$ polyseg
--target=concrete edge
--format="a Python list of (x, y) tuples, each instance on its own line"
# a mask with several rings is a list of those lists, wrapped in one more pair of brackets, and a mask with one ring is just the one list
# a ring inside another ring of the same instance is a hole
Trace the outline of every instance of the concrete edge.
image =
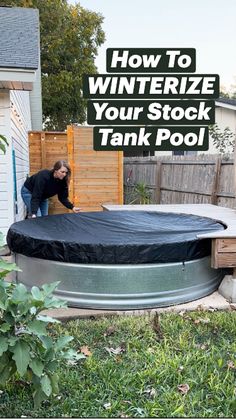
[(200, 312), (227, 311), (231, 311), (236, 310), (236, 304), (232, 304), (228, 302), (225, 298), (216, 291), (212, 294), (206, 297), (190, 302), (173, 306), (148, 309), (126, 310), (98, 310), (82, 308), (77, 308), (57, 309), (47, 310), (43, 313), (53, 317), (63, 322), (66, 322), (79, 319), (95, 319), (111, 317), (118, 316), (140, 316), (148, 314), (153, 315), (156, 313), (167, 313), (169, 312), (178, 314), (182, 312), (198, 311)]

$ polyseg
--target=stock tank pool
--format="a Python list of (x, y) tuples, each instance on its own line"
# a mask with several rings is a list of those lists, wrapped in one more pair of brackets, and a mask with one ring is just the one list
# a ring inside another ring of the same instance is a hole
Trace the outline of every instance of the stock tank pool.
[(134, 309), (167, 306), (193, 300), (207, 295), (217, 289), (223, 276), (223, 271), (212, 269), (210, 265), (211, 239), (197, 239), (198, 234), (221, 230), (225, 227), (220, 223), (208, 218), (191, 215), (162, 212), (128, 211), (124, 211), (92, 212), (76, 214), (63, 214), (37, 218), (14, 223), (8, 231), (7, 240), (8, 246), (16, 255), (16, 263), (22, 270), (18, 275), (18, 281), (24, 283), (27, 287), (40, 286), (47, 282), (61, 281), (55, 295), (67, 300), (69, 306), (105, 309)]

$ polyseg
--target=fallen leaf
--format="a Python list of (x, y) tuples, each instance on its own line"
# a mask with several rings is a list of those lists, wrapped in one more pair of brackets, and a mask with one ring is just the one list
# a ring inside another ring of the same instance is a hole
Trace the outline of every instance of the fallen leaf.
[(228, 361), (227, 364), (228, 368), (231, 369), (235, 370), (236, 368), (236, 367), (233, 361)]
[(105, 331), (104, 336), (106, 336), (104, 337), (109, 336), (115, 333), (116, 329), (115, 326), (112, 326), (108, 327), (109, 328)]
[(71, 359), (67, 361), (67, 365), (72, 365), (72, 366), (76, 365), (78, 361), (76, 360)]
[(150, 392), (150, 397), (155, 397), (156, 395), (156, 391), (153, 387)]
[(201, 344), (203, 345), (200, 345), (200, 349), (203, 350), (205, 350), (209, 347), (205, 344)]
[(110, 356), (112, 354), (116, 355), (120, 354), (124, 352), (123, 348), (119, 346), (120, 347), (115, 348), (111, 347), (112, 348), (105, 347), (105, 349), (108, 353), (109, 351)]
[(210, 323), (210, 319), (208, 318), (204, 318), (206, 319), (200, 319), (201, 321), (201, 323), (205, 324)]
[(207, 310), (206, 306), (203, 305), (201, 304), (197, 306), (197, 311), (206, 311)]
[(105, 403), (103, 406), (106, 410), (111, 408), (111, 403)]
[(192, 321), (192, 318), (188, 315), (186, 310), (185, 310), (181, 313), (183, 313), (182, 316), (184, 320), (187, 320)]
[(210, 319), (208, 318), (197, 318), (199, 319), (195, 319), (194, 322), (196, 324), (203, 323), (201, 324), (206, 324), (210, 322)]
[(93, 353), (89, 350), (88, 346), (83, 346), (80, 348), (80, 352), (84, 354), (86, 356), (91, 356), (92, 354)]
[(155, 388), (147, 388), (147, 389), (143, 391), (143, 393), (148, 395), (149, 397), (154, 398), (156, 396), (156, 392)]
[(155, 349), (151, 347), (147, 349), (147, 352), (152, 354), (155, 353)]
[(197, 349), (205, 350), (208, 349), (208, 344), (197, 344), (195, 345)]
[(181, 365), (180, 365), (177, 370), (180, 372), (182, 372), (184, 369), (185, 368)]
[(180, 384), (179, 386), (178, 384), (178, 389), (180, 392), (180, 393), (184, 395), (187, 394), (190, 389), (189, 385), (187, 384)]

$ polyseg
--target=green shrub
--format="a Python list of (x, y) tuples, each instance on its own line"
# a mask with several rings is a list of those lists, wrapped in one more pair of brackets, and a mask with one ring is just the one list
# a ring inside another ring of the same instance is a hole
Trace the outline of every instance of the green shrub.
[[(58, 321), (46, 315), (40, 315), (42, 310), (62, 307), (66, 307), (66, 303), (54, 297), (52, 294), (59, 282), (48, 284), (44, 284), (40, 289), (34, 285), (30, 291), (21, 283), (17, 284), (4, 281), (4, 277), (10, 272), (18, 269), (15, 264), (10, 264), (4, 261), (0, 257), (0, 385), (4, 386), (12, 378), (23, 378), (33, 386), (33, 396), (35, 408), (39, 407), (42, 401), (51, 395), (58, 393), (58, 376), (56, 371), (61, 360), (69, 360), (74, 363), (79, 359), (85, 356), (68, 347), (69, 343), (74, 339), (70, 336), (61, 336), (58, 340), (48, 331), (47, 326)], [(1, 245), (3, 242), (2, 235), (0, 235)]]
[(133, 194), (133, 198), (129, 204), (150, 204), (151, 202), (151, 192), (148, 188), (148, 186), (144, 183), (140, 182), (140, 183), (135, 184), (132, 192)]
[(224, 158), (228, 159), (230, 154), (234, 152), (235, 136), (235, 134), (231, 131), (229, 127), (227, 127), (223, 130), (220, 129), (217, 124), (215, 124), (209, 126), (209, 132), (213, 140), (213, 143), (217, 150)]
[(6, 149), (7, 144), (8, 146), (8, 142), (6, 138), (6, 137), (0, 134), (0, 149), (5, 155)]

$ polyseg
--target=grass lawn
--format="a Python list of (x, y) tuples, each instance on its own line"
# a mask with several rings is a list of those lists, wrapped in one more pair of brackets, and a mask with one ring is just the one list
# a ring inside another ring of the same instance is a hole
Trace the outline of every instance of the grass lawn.
[(61, 365), (60, 376), (60, 393), (42, 404), (41, 408), (34, 411), (30, 387), (23, 384), (15, 386), (12, 382), (0, 393), (0, 417), (19, 417), (23, 416), (40, 417), (236, 417), (236, 312), (206, 312), (200, 311), (189, 313), (162, 313), (160, 318), (148, 315), (136, 317), (126, 316), (92, 320), (79, 320), (57, 326), (57, 333), (67, 333), (75, 337), (74, 345), (77, 349), (81, 348), (88, 356), (76, 365)]

